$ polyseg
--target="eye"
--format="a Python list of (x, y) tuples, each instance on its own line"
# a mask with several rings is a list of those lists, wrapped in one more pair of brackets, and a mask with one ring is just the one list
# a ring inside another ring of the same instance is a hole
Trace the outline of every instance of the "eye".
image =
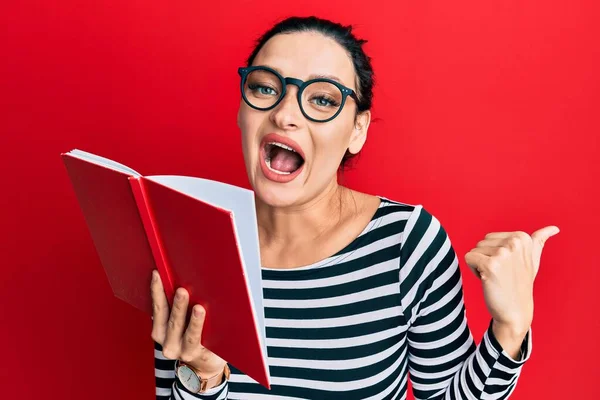
[(248, 88), (253, 92), (257, 93), (261, 95), (271, 96), (279, 94), (275, 91), (277, 90), (271, 87), (258, 84), (248, 84)]
[(336, 100), (326, 96), (315, 96), (310, 100), (316, 105), (322, 107), (337, 107), (340, 105), (339, 104)]

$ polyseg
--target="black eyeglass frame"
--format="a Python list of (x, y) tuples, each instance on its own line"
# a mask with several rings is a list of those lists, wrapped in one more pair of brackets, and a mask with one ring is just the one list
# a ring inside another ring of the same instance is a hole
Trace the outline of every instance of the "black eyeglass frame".
[[(246, 104), (252, 108), (263, 111), (267, 111), (276, 107), (283, 99), (287, 92), (287, 85), (291, 84), (298, 87), (297, 100), (301, 111), (305, 118), (311, 121), (324, 123), (332, 120), (338, 116), (342, 110), (348, 96), (352, 97), (358, 105), (358, 98), (354, 90), (349, 88), (334, 80), (323, 78), (318, 78), (306, 81), (290, 77), (284, 77), (279, 73), (273, 69), (265, 66), (252, 66), (250, 67), (242, 67), (238, 68), (238, 73), (241, 78), (241, 82), (240, 86), (241, 94)], [(326, 82), (334, 85), (342, 92), (342, 100), (339, 108), (334, 115), (324, 120), (315, 119), (307, 115), (302, 105), (302, 94), (305, 88), (315, 82)], [(276, 102), (271, 106), (264, 108), (254, 106), (247, 98), (245, 94), (244, 88), (248, 75), (252, 72), (257, 70), (263, 70), (274, 74), (282, 82), (282, 92)]]

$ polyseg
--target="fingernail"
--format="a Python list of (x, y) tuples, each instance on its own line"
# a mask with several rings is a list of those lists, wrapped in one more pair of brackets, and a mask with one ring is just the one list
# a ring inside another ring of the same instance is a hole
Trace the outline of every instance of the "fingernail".
[(152, 275), (152, 281), (155, 282), (156, 282), (158, 278), (158, 274), (156, 270), (153, 270)]
[(194, 310), (194, 314), (196, 317), (200, 317), (202, 314), (201, 308), (199, 307), (195, 307)]
[(181, 290), (177, 290), (176, 293), (176, 299), (180, 300), (183, 299), (183, 294)]

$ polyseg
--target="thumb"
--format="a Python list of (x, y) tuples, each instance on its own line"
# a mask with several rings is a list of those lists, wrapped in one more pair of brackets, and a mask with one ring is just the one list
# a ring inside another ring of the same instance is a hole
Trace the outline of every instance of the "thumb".
[(534, 232), (531, 236), (532, 237), (533, 245), (532, 254), (534, 270), (536, 275), (539, 269), (542, 251), (547, 239), (559, 233), (560, 229), (556, 226), (548, 226)]
[(547, 240), (547, 239), (559, 233), (560, 229), (556, 226), (548, 226), (534, 232), (531, 236), (535, 244), (542, 248)]

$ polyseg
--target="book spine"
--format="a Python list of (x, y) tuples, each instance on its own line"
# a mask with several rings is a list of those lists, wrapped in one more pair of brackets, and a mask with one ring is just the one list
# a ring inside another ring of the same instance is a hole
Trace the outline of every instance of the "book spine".
[(148, 198), (143, 179), (142, 177), (130, 177), (129, 181), (139, 212), (152, 252), (170, 307), (172, 306), (175, 290), (167, 259), (166, 254), (154, 217), (153, 213), (148, 201)]

